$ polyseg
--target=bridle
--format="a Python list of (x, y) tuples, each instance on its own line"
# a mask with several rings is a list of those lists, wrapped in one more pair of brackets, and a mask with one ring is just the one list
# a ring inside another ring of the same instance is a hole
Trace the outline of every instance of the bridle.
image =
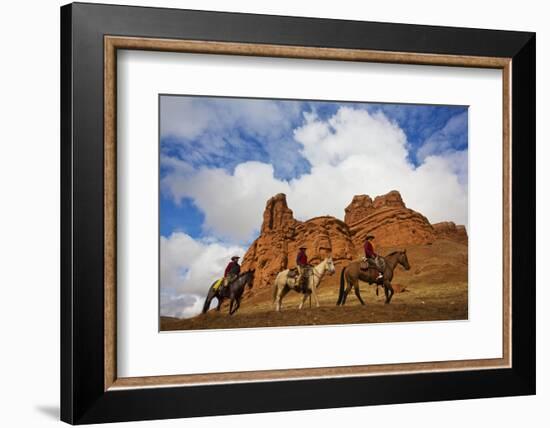
[[(318, 278), (322, 278), (322, 276), (330, 269), (325, 268), (322, 273), (317, 273), (317, 272), (315, 268), (317, 267), (315, 265), (311, 270), (314, 276)], [(334, 266), (332, 261), (333, 269), (333, 271), (335, 271)]]

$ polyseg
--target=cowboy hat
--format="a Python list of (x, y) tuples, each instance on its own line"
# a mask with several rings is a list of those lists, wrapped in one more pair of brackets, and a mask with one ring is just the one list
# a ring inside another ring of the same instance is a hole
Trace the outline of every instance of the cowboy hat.
[(305, 250), (308, 248), (303, 246), (298, 248), (301, 250)]
[(232, 258), (231, 256), (231, 260), (239, 259), (241, 257), (237, 256), (233, 256)]
[(365, 239), (367, 240), (371, 239), (375, 239), (376, 238), (372, 235), (367, 235)]

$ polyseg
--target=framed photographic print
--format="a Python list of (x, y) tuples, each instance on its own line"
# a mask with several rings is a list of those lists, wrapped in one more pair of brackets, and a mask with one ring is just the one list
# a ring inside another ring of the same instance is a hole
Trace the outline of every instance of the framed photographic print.
[(535, 394), (535, 35), (531, 33), (75, 3), (61, 8), (62, 243), (61, 344), (62, 420), (75, 424)]

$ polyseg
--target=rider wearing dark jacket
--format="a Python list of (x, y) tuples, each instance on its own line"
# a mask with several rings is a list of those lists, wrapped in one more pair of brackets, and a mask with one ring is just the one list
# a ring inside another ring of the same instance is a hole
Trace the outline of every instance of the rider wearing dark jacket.
[(239, 257), (238, 256), (234, 256), (228, 264), (226, 268), (224, 273), (224, 277), (226, 277), (229, 275), (239, 275), (240, 271), (240, 266), (238, 262)]
[(240, 273), (240, 266), (238, 262), (239, 258), (238, 256), (233, 256), (227, 266), (224, 272), (224, 276), (223, 287), (225, 288), (220, 291), (224, 292), (224, 289), (229, 286), (229, 284), (237, 278)]

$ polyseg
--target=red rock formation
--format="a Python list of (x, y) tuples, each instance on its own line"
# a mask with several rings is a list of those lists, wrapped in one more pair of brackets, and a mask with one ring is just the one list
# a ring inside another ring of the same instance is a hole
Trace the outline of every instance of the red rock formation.
[(379, 196), (372, 201), (368, 195), (359, 195), (354, 197), (351, 204), (345, 209), (346, 215), (346, 221), (352, 234), (352, 240), (359, 253), (368, 234), (374, 234), (376, 246), (391, 247), (431, 243), (437, 238), (434, 230), (427, 218), (417, 212), (406, 207), (399, 193), (394, 190), (385, 195)]
[(372, 200), (370, 196), (366, 195), (355, 195), (353, 198), (351, 203), (345, 209), (345, 215), (344, 220), (346, 224), (353, 224), (363, 219), (368, 215), (372, 213), (374, 209)]
[(270, 279), (278, 272), (285, 269), (288, 264), (288, 243), (294, 239), (296, 228), (299, 222), (294, 219), (292, 211), (288, 208), (285, 194), (278, 194), (270, 199), (267, 203), (264, 212), (260, 236), (255, 240), (244, 256), (242, 266), (243, 270), (255, 269), (255, 285), (261, 287), (266, 286)]
[(468, 244), (468, 238), (465, 226), (461, 225), (457, 225), (453, 222), (439, 222), (441, 223), (432, 224), (438, 238), (441, 239), (446, 239), (458, 242)]
[(285, 194), (279, 193), (267, 201), (263, 216), (263, 221), (261, 229), (261, 233), (268, 233), (272, 231), (287, 231), (296, 225), (297, 221), (294, 219), (292, 210), (288, 208)]
[[(297, 254), (298, 249), (302, 244), (308, 248), (308, 255), (312, 263), (317, 263), (323, 260), (327, 256), (331, 255), (336, 263), (345, 260), (350, 260), (353, 256), (354, 247), (350, 237), (350, 232), (346, 223), (334, 217), (328, 216), (324, 216), (311, 219), (301, 224), (296, 230), (299, 243), (291, 254)], [(294, 262), (295, 257), (291, 260)]]
[(317, 263), (330, 254), (337, 265), (356, 258), (363, 254), (363, 245), (367, 234), (376, 235), (375, 247), (405, 247), (409, 245), (420, 245), (432, 243), (437, 239), (444, 238), (467, 244), (467, 236), (464, 226), (457, 226), (453, 223), (439, 223), (433, 227), (422, 214), (406, 207), (398, 191), (393, 191), (372, 200), (369, 195), (356, 195), (345, 211), (345, 222), (330, 216), (318, 217), (302, 222), (295, 219), (284, 194), (277, 194), (266, 202), (260, 234), (245, 254), (242, 265), (243, 270), (256, 269), (255, 287), (261, 288), (272, 285), (277, 272), (294, 266), (297, 253), (300, 246), (306, 246), (308, 256), (312, 263)]
[(271, 285), (277, 273), (282, 270), (295, 266), (295, 260), (299, 247), (306, 246), (309, 260), (313, 263), (318, 263), (330, 254), (336, 263), (345, 260), (350, 260), (354, 250), (348, 226), (340, 220), (330, 216), (316, 217), (305, 222), (301, 222), (294, 219), (292, 211), (288, 208), (285, 194), (279, 194), (269, 199), (264, 212), (260, 236), (255, 240), (244, 256), (242, 266), (242, 270), (255, 269), (255, 286), (262, 287)]

